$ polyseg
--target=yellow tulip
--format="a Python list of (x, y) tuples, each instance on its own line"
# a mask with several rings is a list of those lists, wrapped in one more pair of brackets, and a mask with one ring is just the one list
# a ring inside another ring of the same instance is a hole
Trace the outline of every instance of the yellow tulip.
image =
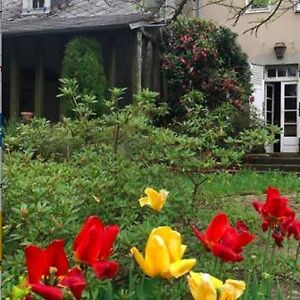
[(202, 273), (200, 273), (190, 272), (190, 276), (188, 276), (188, 282), (192, 295), (195, 300), (217, 300), (217, 289), (218, 289), (224, 284), (220, 280), (208, 274)]
[(143, 197), (139, 199), (139, 202), (141, 206), (142, 207), (146, 205), (150, 206), (153, 210), (158, 211), (160, 211), (163, 207), (165, 203), (169, 192), (163, 189), (158, 192), (151, 188), (146, 188), (145, 191), (144, 191), (147, 196), (148, 197)]
[(131, 249), (131, 253), (145, 274), (151, 277), (171, 278), (173, 277), (177, 278), (190, 271), (192, 267), (196, 264), (196, 259), (181, 259), (185, 251), (186, 247), (185, 245), (181, 244), (181, 235), (177, 231), (173, 231), (169, 226), (164, 226), (153, 229), (148, 239), (145, 250), (145, 258), (138, 249), (134, 247)]
[(192, 296), (193, 296), (194, 300), (235, 300), (239, 298), (243, 293), (246, 287), (245, 282), (241, 281), (233, 280), (229, 279), (225, 281), (225, 284), (220, 280), (208, 274), (200, 273), (190, 272), (190, 276), (188, 276), (188, 282)]
[(235, 300), (239, 298), (243, 293), (246, 287), (246, 285), (244, 281), (240, 281), (228, 279), (229, 280), (226, 280), (224, 285), (222, 286), (221, 290), (220, 299), (218, 300)]

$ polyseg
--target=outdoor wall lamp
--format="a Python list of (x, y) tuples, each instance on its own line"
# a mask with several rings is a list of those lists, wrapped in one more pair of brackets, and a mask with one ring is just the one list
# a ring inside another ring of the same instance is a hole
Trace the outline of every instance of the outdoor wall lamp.
[(279, 42), (275, 44), (274, 49), (276, 56), (278, 59), (282, 59), (284, 56), (284, 52), (285, 54), (286, 47), (285, 43), (281, 42)]

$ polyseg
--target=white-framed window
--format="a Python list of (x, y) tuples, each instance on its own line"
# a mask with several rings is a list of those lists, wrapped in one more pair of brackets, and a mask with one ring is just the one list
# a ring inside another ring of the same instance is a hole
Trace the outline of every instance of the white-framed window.
[(300, 13), (300, 0), (295, 0), (294, 3), (294, 12), (296, 13)]
[(295, 64), (296, 65), (284, 65), (266, 66), (265, 71), (264, 77), (266, 81), (281, 81), (298, 80), (298, 77), (300, 77), (300, 72), (299, 65)]
[(42, 9), (42, 11), (45, 7), (45, 0), (33, 0), (32, 3), (33, 9)]
[(262, 13), (269, 12), (271, 11), (270, 0), (246, 0), (246, 4), (247, 8), (246, 13)]
[(22, 13), (23, 15), (30, 14), (38, 14), (49, 13), (50, 11), (50, 5), (51, 0), (22, 0)]

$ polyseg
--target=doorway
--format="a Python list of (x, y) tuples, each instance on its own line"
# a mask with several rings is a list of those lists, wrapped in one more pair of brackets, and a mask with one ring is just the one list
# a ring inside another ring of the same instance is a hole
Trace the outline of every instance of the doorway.
[(271, 125), (275, 125), (281, 128), (281, 133), (276, 138), (279, 142), (275, 143), (271, 152), (275, 152), (294, 153), (299, 152), (300, 124), (300, 105), (299, 101), (300, 97), (299, 86), (300, 86), (298, 77), (299, 69), (297, 65), (283, 65), (279, 66), (272, 66), (266, 67), (265, 72), (264, 103), (264, 115), (265, 123)]

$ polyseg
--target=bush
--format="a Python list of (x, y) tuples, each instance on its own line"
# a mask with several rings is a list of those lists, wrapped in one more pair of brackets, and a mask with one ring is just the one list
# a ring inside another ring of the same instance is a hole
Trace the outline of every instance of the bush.
[[(89, 94), (95, 96), (97, 99), (96, 112), (101, 114), (103, 107), (103, 102), (102, 104), (106, 89), (106, 81), (103, 66), (101, 52), (101, 45), (97, 40), (85, 37), (77, 37), (68, 42), (65, 49), (64, 58), (62, 64), (62, 71), (61, 75), (63, 78), (76, 79), (79, 86), (79, 92), (82, 94)], [(70, 114), (70, 106), (66, 105), (66, 112)]]
[(205, 103), (208, 107), (215, 107), (224, 102), (230, 102), (239, 108), (243, 103), (247, 104), (251, 93), (250, 72), (246, 54), (243, 53), (236, 41), (236, 34), (223, 27), (217, 27), (212, 23), (198, 18), (196, 19), (180, 19), (172, 23), (169, 29), (165, 31), (164, 42), (162, 50), (163, 54), (163, 68), (165, 72), (168, 84), (168, 102), (172, 110), (172, 114), (178, 117), (185, 113), (182, 103), (182, 98), (185, 94), (194, 90), (198, 90), (203, 94)]

